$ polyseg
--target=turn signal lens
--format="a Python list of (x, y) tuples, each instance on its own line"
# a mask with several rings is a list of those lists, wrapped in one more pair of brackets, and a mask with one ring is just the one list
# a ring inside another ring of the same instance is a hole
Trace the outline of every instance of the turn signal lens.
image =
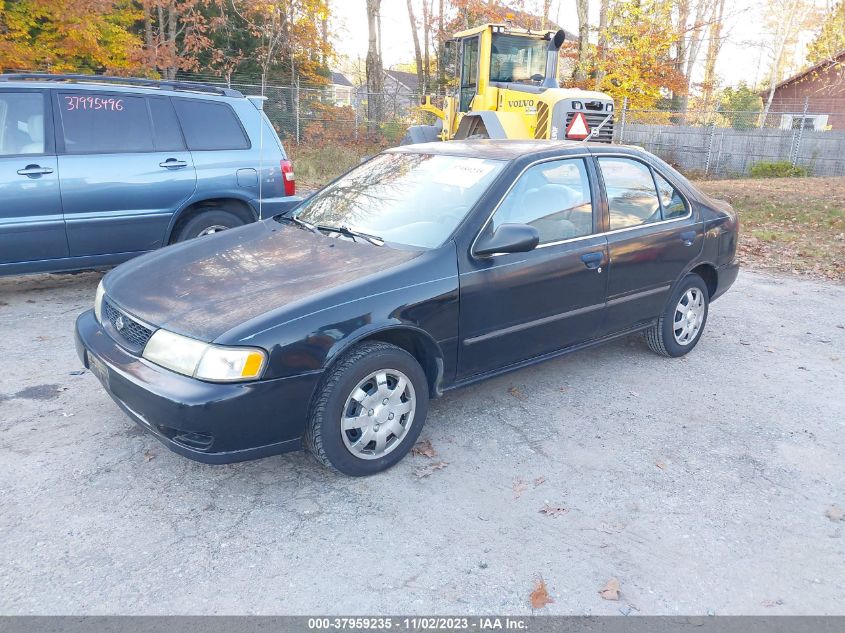
[(253, 380), (259, 378), (264, 367), (266, 357), (263, 351), (249, 348), (233, 348), (210, 346), (203, 356), (196, 370), (195, 377), (202, 380), (221, 381), (238, 381)]

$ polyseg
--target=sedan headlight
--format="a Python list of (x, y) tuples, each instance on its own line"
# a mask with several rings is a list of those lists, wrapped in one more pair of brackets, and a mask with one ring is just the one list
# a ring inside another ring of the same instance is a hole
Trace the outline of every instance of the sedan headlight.
[(222, 382), (234, 382), (259, 379), (266, 363), (266, 353), (261, 349), (218, 346), (210, 344), (164, 330), (158, 329), (144, 347), (143, 357), (154, 363), (178, 373), (207, 381)]
[(100, 323), (102, 323), (102, 308), (104, 296), (104, 289), (102, 279), (98, 285), (95, 296), (94, 307), (94, 312), (96, 320)]

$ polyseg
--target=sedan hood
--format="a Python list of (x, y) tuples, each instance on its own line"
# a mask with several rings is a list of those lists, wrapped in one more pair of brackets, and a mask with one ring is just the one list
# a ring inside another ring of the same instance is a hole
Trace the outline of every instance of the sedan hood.
[(269, 311), (308, 300), (340, 286), (401, 264), (415, 257), (420, 253), (323, 236), (294, 226), (281, 224), (271, 219), (209, 237), (196, 239), (131, 260), (110, 272), (104, 279), (105, 294), (126, 312), (152, 325), (201, 340), (212, 341), (234, 327)]

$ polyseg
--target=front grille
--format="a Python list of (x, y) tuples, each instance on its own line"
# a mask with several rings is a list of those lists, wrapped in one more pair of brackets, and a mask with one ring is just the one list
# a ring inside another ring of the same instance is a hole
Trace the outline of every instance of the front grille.
[[(590, 141), (612, 143), (614, 123), (612, 116), (601, 129), (599, 133), (590, 138)], [(591, 131), (596, 127), (600, 125), (605, 118), (610, 113), (588, 112), (583, 112)], [(574, 112), (568, 112), (566, 119), (566, 127), (563, 129), (567, 129), (576, 113)]]
[(153, 330), (146, 327), (111, 304), (107, 299), (103, 299), (103, 314), (107, 319), (116, 333), (134, 350), (141, 351), (153, 334)]
[(548, 138), (549, 110), (549, 106), (544, 102), (539, 102), (537, 108), (537, 122), (534, 137), (536, 139), (544, 139)]

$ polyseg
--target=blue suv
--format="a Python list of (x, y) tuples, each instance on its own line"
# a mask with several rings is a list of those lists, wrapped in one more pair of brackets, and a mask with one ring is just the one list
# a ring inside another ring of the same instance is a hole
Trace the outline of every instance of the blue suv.
[(0, 275), (39, 272), (58, 272), (113, 265), (164, 245), (206, 235), (275, 215), (297, 203), (293, 170), (280, 141), (262, 108), (261, 98), (247, 97), (235, 90), (194, 83), (74, 75), (0, 74)]

